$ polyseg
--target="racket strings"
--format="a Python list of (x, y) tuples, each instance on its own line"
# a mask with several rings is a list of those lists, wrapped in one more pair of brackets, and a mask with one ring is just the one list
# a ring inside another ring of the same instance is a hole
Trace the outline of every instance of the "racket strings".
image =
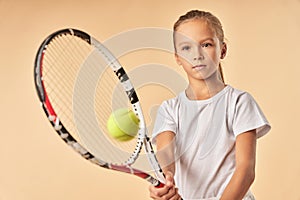
[[(72, 121), (70, 117), (72, 113), (72, 96), (73, 84), (75, 80), (76, 76), (78, 72), (77, 66), (80, 66), (80, 60), (77, 56), (81, 56), (83, 61), (84, 55), (80, 54), (76, 56), (70, 51), (76, 47), (74, 40), (73, 42), (65, 36), (61, 36), (51, 42), (48, 46), (47, 51), (45, 55), (45, 64), (43, 68), (44, 72), (43, 75), (44, 81), (48, 83), (45, 84), (51, 102), (55, 103), (55, 107), (59, 107), (59, 117), (65, 120), (63, 121), (68, 123), (69, 125)], [(68, 127), (74, 127), (72, 126), (68, 125)], [(73, 128), (72, 132), (75, 130)]]
[[(52, 68), (49, 70), (45, 71), (44, 77), (48, 77), (50, 81), (51, 79), (51, 84), (53, 84), (53, 88), (49, 88), (52, 89), (58, 90), (57, 93), (60, 94), (64, 94), (70, 96), (72, 95), (72, 84), (73, 80), (68, 80), (71, 77), (74, 79), (77, 72), (77, 71), (74, 70), (74, 66), (76, 66), (76, 63), (72, 63), (66, 60), (72, 56), (73, 55), (67, 52), (66, 51), (66, 49), (70, 48), (70, 44), (68, 48), (59, 49), (64, 46), (60, 45), (60, 46), (56, 45), (56, 46), (52, 48), (58, 48), (57, 49), (56, 51), (51, 51), (51, 49), (47, 52), (45, 60), (48, 65)], [(61, 83), (64, 79), (69, 81), (64, 81), (64, 83), (63, 87), (61, 87)], [(57, 67), (53, 67), (54, 66), (64, 66), (59, 68)], [(58, 51), (64, 53), (57, 54)], [(71, 60), (75, 61), (75, 58), (71, 58)], [(65, 53), (68, 53), (67, 57)], [(48, 91), (49, 93), (53, 91)], [(63, 104), (66, 105), (66, 102)], [(56, 44), (55, 42), (54, 45)]]
[[(128, 97), (126, 96), (123, 88), (120, 83), (115, 74), (110, 68), (106, 68), (105, 72), (102, 73), (98, 83), (96, 91), (95, 104), (95, 108), (100, 110), (103, 112), (96, 112), (99, 113), (107, 113), (107, 117), (101, 117), (103, 114), (97, 115), (101, 127), (106, 127), (106, 123), (110, 113), (114, 110), (118, 108), (129, 107)], [(90, 66), (96, 66), (94, 67), (89, 67), (89, 69), (96, 69), (90, 74), (97, 74), (97, 70), (99, 69), (99, 63), (103, 62), (102, 58), (100, 58), (99, 51), (95, 51), (95, 56), (93, 56), (88, 60), (91, 62)], [(125, 143), (114, 143), (118, 145), (122, 144), (123, 149), (130, 149), (130, 153), (133, 145), (127, 142)], [(111, 96), (107, 98), (108, 102), (103, 99), (102, 93), (106, 94), (110, 94)], [(110, 60), (109, 63), (113, 63), (115, 61)], [(116, 142), (113, 139), (112, 142)], [(107, 65), (106, 63), (103, 65)], [(133, 143), (135, 144), (135, 140)]]
[[(53, 70), (59, 70), (59, 69), (63, 70), (67, 69), (67, 65), (74, 64), (74, 62), (71, 63), (69, 59), (71, 58), (73, 62), (74, 61), (78, 61), (77, 57), (74, 57), (72, 53), (71, 53), (67, 51), (71, 49), (71, 46), (74, 47), (74, 43), (69, 40), (68, 42), (64, 41), (64, 39), (60, 38), (62, 39), (55, 39), (49, 44), (53, 47), (49, 48), (48, 46), (47, 50), (47, 54), (45, 54), (49, 56), (49, 61), (51, 61), (52, 65), (55, 66), (63, 65), (65, 67), (58, 68), (60, 69), (52, 68), (50, 69)], [(76, 73), (76, 70), (74, 70), (74, 67), (70, 66), (68, 69), (68, 71), (64, 71), (64, 73), (68, 72), (72, 71), (70, 72)], [(55, 74), (57, 75), (63, 75), (63, 73), (57, 73), (59, 72), (57, 71), (52, 71), (59, 74)]]
[[(70, 132), (78, 140), (97, 157), (108, 162), (115, 163), (123, 163), (130, 156), (136, 145), (136, 141), (124, 142), (121, 143), (111, 139), (106, 129), (106, 123), (109, 116), (115, 108), (128, 107), (128, 99), (116, 76), (111, 69), (102, 70), (108, 66), (104, 60), (99, 56), (99, 52), (94, 50), (88, 45), (80, 39), (73, 39), (74, 37), (61, 36), (50, 43), (45, 54), (43, 72), (43, 76), (46, 90), (56, 112), (62, 122)], [(93, 113), (88, 113), (83, 109), (79, 109), (80, 115), (80, 120), (73, 120), (74, 110), (82, 107), (82, 105), (89, 103), (89, 99), (84, 97), (89, 97), (91, 92), (95, 93), (93, 101)], [(79, 85), (77, 89), (79, 99), (75, 108), (73, 96), (73, 92), (76, 85)], [(89, 72), (85, 72), (87, 77), (82, 78), (83, 83), (77, 84), (78, 80), (78, 75), (83, 69)], [(96, 89), (87, 88), (87, 86), (94, 86), (97, 79)], [(90, 118), (97, 117), (97, 123)], [(100, 77), (98, 76), (101, 71)]]
[[(123, 89), (120, 85), (116, 85), (118, 81), (115, 74), (110, 69), (106, 69), (101, 75), (99, 79), (95, 93), (95, 115), (98, 121), (98, 125), (96, 127), (91, 121), (83, 122), (87, 124), (86, 128), (93, 127), (97, 130), (89, 131), (91, 132), (87, 135), (82, 135), (87, 132), (84, 132), (81, 134), (82, 138), (87, 144), (88, 147), (93, 149), (96, 152), (101, 152), (106, 151), (105, 155), (112, 155), (116, 161), (116, 159), (124, 161), (124, 157), (128, 157), (132, 150), (135, 145), (135, 141), (119, 143), (112, 139), (109, 144), (103, 143), (103, 139), (104, 140), (110, 139), (108, 134), (99, 135), (97, 129), (99, 124), (99, 128), (105, 133), (107, 120), (112, 111), (118, 108), (123, 107), (128, 107), (128, 99)], [(92, 71), (87, 74), (100, 74), (97, 72), (101, 57), (100, 59), (97, 51), (96, 50), (95, 55), (92, 53), (88, 63), (85, 63), (89, 66), (88, 69)], [(116, 147), (125, 150), (125, 152), (119, 152), (119, 149), (115, 150), (111, 149)], [(85, 88), (79, 90), (86, 92)], [(87, 115), (86, 119), (90, 119), (91, 117)], [(87, 96), (84, 93), (79, 96)], [(104, 93), (108, 96), (103, 96)], [(102, 138), (98, 137), (102, 136)], [(112, 147), (111, 145), (115, 145)], [(101, 149), (98, 148), (101, 147)]]
[[(106, 73), (103, 73), (99, 80), (100, 80), (98, 84), (97, 90), (101, 91), (102, 90), (107, 91), (107, 93), (111, 93), (112, 97), (108, 97), (109, 103), (108, 101), (109, 106), (105, 105), (101, 105), (103, 101), (103, 97), (101, 97), (101, 92), (96, 91), (96, 95), (100, 96), (95, 99), (100, 101), (95, 101), (95, 106), (97, 111), (97, 107), (100, 107), (106, 111), (104, 112), (109, 114), (113, 111), (111, 110), (117, 110), (115, 109), (120, 108), (129, 107), (129, 103), (127, 95), (126, 96), (123, 88), (119, 81), (116, 77), (115, 73), (113, 73), (111, 69), (107, 69)], [(120, 147), (127, 152), (132, 152), (132, 151), (136, 146), (136, 140), (129, 142), (117, 142), (116, 140), (112, 140), (112, 142), (115, 146)], [(108, 116), (104, 118), (100, 116), (97, 115), (101, 127), (105, 127)], [(96, 63), (99, 63), (99, 60), (96, 59)], [(122, 155), (119, 153), (118, 151), (118, 155)], [(133, 158), (133, 162), (135, 159), (137, 158)], [(108, 61), (111, 62), (113, 61)], [(99, 113), (101, 112), (96, 112)], [(141, 145), (140, 143), (139, 146)]]

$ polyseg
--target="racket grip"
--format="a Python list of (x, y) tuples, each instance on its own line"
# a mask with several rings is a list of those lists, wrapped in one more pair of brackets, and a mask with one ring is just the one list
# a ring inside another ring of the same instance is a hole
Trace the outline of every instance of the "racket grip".
[(159, 184), (154, 187), (158, 188), (161, 188), (165, 186), (165, 184), (159, 181), (158, 183)]

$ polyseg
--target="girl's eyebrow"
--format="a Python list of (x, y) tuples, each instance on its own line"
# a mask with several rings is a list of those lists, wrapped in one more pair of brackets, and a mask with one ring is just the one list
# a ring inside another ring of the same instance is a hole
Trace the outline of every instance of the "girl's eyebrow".
[(205, 41), (210, 41), (214, 42), (214, 39), (212, 38), (206, 38), (200, 41), (200, 43), (201, 43)]
[(194, 42), (191, 41), (185, 41), (181, 42), (178, 44), (179, 46), (184, 45), (190, 44)]
[(196, 42), (195, 40), (189, 39), (185, 40), (181, 42), (180, 41), (178, 45), (190, 44), (195, 43), (202, 43), (206, 41), (209, 41), (214, 42), (214, 39), (210, 37), (206, 38), (203, 39), (199, 41), (201, 42)]

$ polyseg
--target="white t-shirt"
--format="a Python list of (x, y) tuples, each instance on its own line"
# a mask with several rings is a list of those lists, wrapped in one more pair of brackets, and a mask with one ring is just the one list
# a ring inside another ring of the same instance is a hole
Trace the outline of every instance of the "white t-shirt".
[(235, 143), (237, 135), (256, 128), (257, 138), (261, 137), (270, 130), (270, 126), (264, 115), (258, 105), (249, 93), (235, 89), (227, 85), (224, 89), (209, 99), (203, 100), (189, 100), (186, 96), (185, 92), (181, 92), (177, 97), (163, 102), (158, 111), (153, 133), (153, 138), (154, 142), (157, 135), (164, 131), (171, 131), (175, 133), (176, 143), (175, 181), (180, 193), (185, 200), (192, 199), (216, 199), (220, 197), (231, 178), (235, 169)]

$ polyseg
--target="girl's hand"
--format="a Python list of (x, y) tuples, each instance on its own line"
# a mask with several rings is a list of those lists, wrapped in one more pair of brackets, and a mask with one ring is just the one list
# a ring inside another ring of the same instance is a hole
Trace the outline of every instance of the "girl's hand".
[(181, 200), (181, 198), (179, 194), (178, 195), (178, 190), (175, 186), (174, 178), (172, 173), (168, 171), (167, 173), (166, 171), (166, 181), (165, 186), (161, 188), (157, 188), (152, 185), (149, 188), (150, 193), (150, 197), (155, 200)]

